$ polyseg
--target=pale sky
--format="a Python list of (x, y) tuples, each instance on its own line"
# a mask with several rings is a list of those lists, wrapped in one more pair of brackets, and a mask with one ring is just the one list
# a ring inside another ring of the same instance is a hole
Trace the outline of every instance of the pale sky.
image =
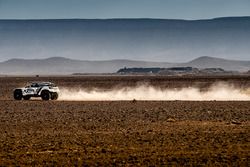
[(238, 16), (250, 16), (250, 0), (0, 0), (0, 19), (46, 19), (69, 18), (145, 18), (154, 18), (177, 19), (188, 19), (192, 20), (197, 19), (208, 19), (217, 17)]

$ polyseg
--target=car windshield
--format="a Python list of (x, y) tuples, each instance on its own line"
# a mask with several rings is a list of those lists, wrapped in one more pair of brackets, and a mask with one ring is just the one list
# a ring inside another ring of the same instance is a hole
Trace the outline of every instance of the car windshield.
[(56, 85), (52, 83), (47, 82), (49, 83), (43, 82), (45, 83), (34, 83), (28, 84), (30, 85), (26, 87), (36, 87), (47, 86), (56, 87)]
[(33, 83), (29, 86), (32, 87), (39, 87), (39, 84), (37, 83)]

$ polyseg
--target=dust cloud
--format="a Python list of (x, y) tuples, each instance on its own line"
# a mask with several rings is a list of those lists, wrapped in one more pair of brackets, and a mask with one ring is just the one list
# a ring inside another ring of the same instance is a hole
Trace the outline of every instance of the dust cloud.
[(235, 86), (223, 83), (217, 83), (208, 88), (205, 92), (200, 89), (195, 87), (182, 88), (178, 89), (163, 89), (147, 85), (142, 85), (134, 87), (127, 87), (115, 88), (111, 90), (94, 89), (88, 90), (82, 89), (76, 90), (78, 89), (72, 89), (62, 88), (60, 94), (59, 100), (68, 101), (107, 101), (130, 100), (134, 100), (132, 99), (141, 100), (157, 100), (169, 101), (173, 100), (198, 101), (209, 101), (213, 100), (224, 101), (246, 101), (250, 100), (250, 88), (236, 88)]

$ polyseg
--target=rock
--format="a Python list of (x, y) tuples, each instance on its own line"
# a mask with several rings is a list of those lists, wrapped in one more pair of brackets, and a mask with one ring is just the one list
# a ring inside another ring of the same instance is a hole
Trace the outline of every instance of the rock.
[(233, 121), (232, 119), (231, 124), (235, 124), (238, 125), (243, 124), (241, 122), (234, 120)]
[(167, 121), (168, 122), (175, 122), (176, 120), (172, 118), (168, 118)]

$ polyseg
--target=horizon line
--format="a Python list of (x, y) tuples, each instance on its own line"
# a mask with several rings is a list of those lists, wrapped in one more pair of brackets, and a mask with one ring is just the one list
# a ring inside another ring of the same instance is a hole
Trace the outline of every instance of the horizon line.
[(174, 18), (157, 18), (151, 17), (153, 18), (147, 17), (133, 17), (129, 18), (125, 17), (117, 17), (111, 18), (113, 17), (107, 18), (80, 18), (76, 17), (68, 18), (0, 18), (0, 20), (11, 20), (15, 21), (15, 20), (19, 21), (24, 21), (41, 20), (129, 20), (138, 20), (142, 19), (155, 20), (175, 20), (188, 21), (192, 21), (209, 20), (221, 19), (228, 18), (250, 18), (250, 14), (249, 16), (225, 16), (219, 17), (221, 16), (209, 18), (194, 19), (190, 19)]

